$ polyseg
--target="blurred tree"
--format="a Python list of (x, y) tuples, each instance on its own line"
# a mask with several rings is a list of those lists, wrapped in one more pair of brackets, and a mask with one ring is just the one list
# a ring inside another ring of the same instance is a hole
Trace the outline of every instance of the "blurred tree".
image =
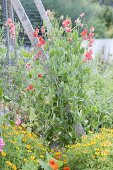
[(56, 0), (58, 1), (50, 0), (42, 0), (43, 3), (46, 9), (48, 9), (53, 10), (53, 9), (57, 12), (58, 12), (59, 15), (63, 15), (62, 14), (65, 16), (67, 15), (71, 17), (73, 21), (82, 13), (84, 12), (86, 14), (86, 18), (88, 21), (91, 17), (92, 18), (93, 15), (95, 11), (94, 12), (94, 8), (96, 7), (92, 6), (92, 1), (90, 0), (78, 0), (80, 1), (76, 0)]
[(94, 0), (91, 2), (99, 2), (101, 6), (102, 5), (108, 5), (113, 6), (113, 0)]

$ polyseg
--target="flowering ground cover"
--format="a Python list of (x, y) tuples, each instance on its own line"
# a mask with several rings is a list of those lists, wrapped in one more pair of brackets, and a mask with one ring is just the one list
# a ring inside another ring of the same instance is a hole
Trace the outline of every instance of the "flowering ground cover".
[(59, 147), (52, 149), (50, 149), (50, 147), (46, 145), (43, 145), (43, 141), (42, 141), (33, 133), (28, 132), (25, 128), (14, 126), (3, 126), (3, 139), (0, 140), (0, 147), (2, 147), (2, 150), (0, 152), (0, 159), (1, 161), (0, 168), (5, 170), (10, 169), (17, 170), (17, 169), (21, 170), (31, 169), (35, 170), (35, 169), (39, 170), (44, 168), (46, 170), (52, 170), (50, 169), (57, 170), (59, 169), (64, 170), (72, 170), (79, 169), (77, 170), (86, 169), (112, 169), (113, 167), (113, 151), (112, 153), (113, 145), (112, 139), (113, 137), (113, 129), (110, 129), (102, 128), (99, 133), (94, 133), (90, 131), (88, 134), (82, 137), (80, 142), (76, 142), (75, 144), (64, 146), (66, 147), (60, 148)]

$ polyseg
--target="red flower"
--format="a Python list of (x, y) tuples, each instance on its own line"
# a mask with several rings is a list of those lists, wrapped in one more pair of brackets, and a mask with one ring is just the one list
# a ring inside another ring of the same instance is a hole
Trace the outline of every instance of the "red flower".
[(65, 31), (67, 32), (71, 32), (73, 30), (71, 28), (67, 27), (65, 27)]
[(39, 50), (38, 53), (34, 56), (34, 60), (37, 60), (42, 54), (41, 50), (40, 52)]
[(67, 19), (62, 22), (63, 27), (68, 27), (71, 23), (70, 19)]
[(90, 39), (89, 43), (89, 47), (93, 47), (92, 46), (94, 42), (94, 39)]
[(81, 36), (83, 37), (87, 36), (88, 31), (89, 30), (85, 29), (81, 32)]
[(36, 28), (33, 34), (34, 37), (38, 37), (39, 31), (39, 30), (40, 29)]
[(92, 50), (90, 49), (89, 51), (85, 53), (85, 57), (83, 61), (86, 62), (88, 60), (92, 60)]
[(12, 38), (15, 38), (16, 36), (15, 30), (15, 26), (11, 18), (8, 18), (7, 23), (6, 21), (6, 26), (10, 27), (9, 28), (10, 33)]
[(43, 37), (39, 36), (41, 37), (38, 37), (39, 42), (37, 44), (38, 47), (42, 47), (41, 46), (46, 44), (46, 42)]
[(63, 170), (70, 170), (70, 168), (68, 167), (64, 167)]
[(45, 32), (45, 28), (46, 27), (42, 26), (41, 31), (42, 34), (46, 33)]
[(90, 32), (89, 35), (89, 39), (93, 37), (94, 35), (94, 33)]
[(58, 170), (58, 164), (53, 160), (55, 159), (51, 159), (49, 162), (49, 164), (52, 170)]
[(42, 78), (43, 76), (40, 72), (38, 75), (38, 78)]
[(34, 86), (33, 85), (29, 85), (26, 89), (27, 91), (31, 91), (34, 90)]

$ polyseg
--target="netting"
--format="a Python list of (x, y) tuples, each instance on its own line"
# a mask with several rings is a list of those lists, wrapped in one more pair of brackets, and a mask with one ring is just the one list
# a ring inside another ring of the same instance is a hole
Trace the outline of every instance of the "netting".
[[(43, 21), (33, 1), (34, 0), (32, 0), (28, 3), (27, 1), (21, 0), (20, 0), (25, 10), (25, 11), (28, 16), (33, 27), (34, 28), (41, 28), (42, 24), (43, 26)], [(18, 16), (17, 16), (15, 11), (13, 9), (14, 20), (17, 24), (19, 22), (20, 24), (19, 37), (21, 41), (24, 36), (24, 46), (30, 46), (31, 44), (28, 38), (28, 37), (25, 32), (19, 20)], [(7, 12), (8, 12), (6, 8), (7, 8), (6, 2), (8, 1), (5, 0), (1, 0), (0, 3), (0, 27), (2, 27), (4, 23), (7, 19)], [(5, 34), (6, 36), (6, 31)]]

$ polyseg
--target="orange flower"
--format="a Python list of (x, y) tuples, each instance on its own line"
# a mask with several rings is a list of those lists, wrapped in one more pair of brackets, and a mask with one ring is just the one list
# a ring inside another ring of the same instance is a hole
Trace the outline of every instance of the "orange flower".
[(51, 159), (49, 162), (49, 164), (52, 170), (58, 170), (58, 164), (53, 160), (55, 159)]
[(46, 42), (43, 37), (39, 36), (41, 37), (38, 37), (38, 41), (40, 41), (35, 45), (39, 47), (40, 47), (46, 44)]
[(46, 33), (45, 32), (45, 28), (46, 27), (42, 26), (41, 31), (42, 34)]
[(34, 38), (35, 37), (38, 37), (39, 31), (39, 29), (37, 27), (36, 29), (33, 33)]
[(64, 167), (63, 170), (70, 170), (70, 168), (68, 167)]
[(44, 76), (40, 73), (36, 76), (38, 76), (38, 78), (42, 78)]
[(28, 91), (34, 90), (34, 86), (32, 84), (30, 85), (25, 89)]

